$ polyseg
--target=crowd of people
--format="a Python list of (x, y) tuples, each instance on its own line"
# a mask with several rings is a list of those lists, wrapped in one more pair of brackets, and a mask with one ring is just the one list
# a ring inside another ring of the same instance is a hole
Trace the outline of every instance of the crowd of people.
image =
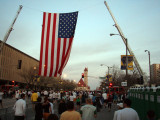
[[(33, 111), (35, 112), (35, 120), (94, 120), (97, 116), (97, 112), (100, 112), (102, 108), (104, 109), (108, 109), (108, 113), (109, 112), (113, 109), (117, 110), (117, 111), (115, 111), (113, 120), (139, 120), (138, 114), (135, 110), (131, 108), (131, 100), (126, 97), (126, 94), (119, 95), (115, 93), (111, 94), (94, 91), (52, 91), (54, 90), (46, 91), (48, 90), (40, 91), (24, 91), (16, 90), (14, 96), (17, 100), (13, 108), (14, 108), (15, 112), (15, 120), (25, 120), (26, 104), (25, 97), (27, 97), (31, 99)], [(55, 113), (54, 106), (55, 103), (59, 104), (58, 105), (58, 113)], [(153, 116), (150, 111), (149, 117), (150, 116), (154, 117)], [(119, 109), (118, 110), (117, 109), (117, 105)]]

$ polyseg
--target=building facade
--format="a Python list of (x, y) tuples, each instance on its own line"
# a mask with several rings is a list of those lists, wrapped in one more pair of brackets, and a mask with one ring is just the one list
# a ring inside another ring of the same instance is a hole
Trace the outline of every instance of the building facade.
[(84, 71), (84, 82), (82, 78), (80, 79), (77, 85), (77, 86), (76, 90), (81, 91), (89, 91), (90, 89), (90, 87), (88, 85), (88, 68), (85, 68)]
[(87, 87), (88, 85), (88, 68), (85, 68), (84, 71), (84, 82)]
[[(0, 85), (10, 84), (9, 83), (10, 81), (14, 81), (18, 83), (26, 83), (26, 79), (21, 75), (23, 74), (33, 70), (34, 72), (35, 68), (35, 67), (39, 66), (39, 61), (36, 59), (30, 56), (15, 48), (7, 44), (4, 44), (4, 45), (1, 51), (0, 52)], [(17, 69), (18, 61), (18, 60), (22, 60), (21, 69)], [(1, 40), (0, 43), (1, 45)]]
[(151, 82), (152, 84), (156, 84), (160, 85), (160, 64), (152, 64), (151, 67)]

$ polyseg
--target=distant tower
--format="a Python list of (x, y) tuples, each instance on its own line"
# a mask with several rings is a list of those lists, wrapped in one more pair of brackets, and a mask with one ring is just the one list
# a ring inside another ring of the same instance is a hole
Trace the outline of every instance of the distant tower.
[(88, 68), (85, 68), (84, 71), (84, 82), (86, 85), (87, 87), (88, 85)]

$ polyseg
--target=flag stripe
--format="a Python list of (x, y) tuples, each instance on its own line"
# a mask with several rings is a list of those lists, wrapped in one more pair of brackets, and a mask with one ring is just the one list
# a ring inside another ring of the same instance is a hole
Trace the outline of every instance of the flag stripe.
[(55, 75), (57, 78), (57, 73), (59, 64), (60, 52), (61, 39), (62, 38), (58, 38), (57, 51), (57, 60), (55, 61), (57, 61), (56, 65), (56, 69), (54, 77)]
[(51, 53), (52, 41), (52, 37), (53, 33), (52, 35), (53, 29), (53, 15), (55, 14), (51, 13), (51, 17), (50, 26), (50, 30), (49, 39), (49, 43), (48, 47), (49, 45), (48, 50), (48, 63), (47, 76), (49, 76), (51, 65)]
[(54, 14), (53, 19), (53, 29), (52, 34), (53, 34), (52, 38), (52, 42), (51, 53), (51, 65), (49, 77), (50, 76), (51, 78), (53, 70), (54, 56), (54, 50), (55, 42), (55, 38), (56, 24), (56, 16), (57, 18), (56, 14)]
[(50, 27), (51, 15), (49, 12), (48, 16), (48, 20), (47, 29), (46, 41), (45, 54), (45, 63), (44, 76), (48, 75), (47, 74), (48, 64), (48, 51), (49, 39)]
[(66, 54), (66, 46), (67, 38), (64, 38), (64, 40), (63, 50), (62, 57), (62, 64), (64, 62), (65, 58), (64, 58)]
[(57, 14), (56, 23), (56, 29), (55, 34), (56, 32), (55, 37), (55, 41), (54, 54), (54, 58), (53, 71), (52, 76), (54, 76), (56, 69), (56, 62), (57, 52), (57, 48), (58, 36), (58, 32), (59, 18), (59, 14)]
[(62, 74), (62, 70), (63, 70), (67, 63), (69, 58), (72, 45), (73, 38), (69, 38), (68, 43), (68, 49), (66, 49), (66, 54), (64, 59), (66, 60), (64, 61), (63, 62), (61, 68), (59, 70), (59, 74)]
[(45, 21), (46, 13), (44, 11), (43, 16), (43, 20), (42, 29), (41, 42), (41, 46), (40, 53), (40, 57), (39, 70), (39, 75), (41, 75), (42, 65), (42, 58), (43, 54), (42, 56), (43, 47), (44, 39), (44, 35)]
[(45, 52), (46, 42), (46, 38), (47, 30), (45, 29), (47, 29), (48, 15), (47, 13), (46, 15), (45, 25), (44, 32), (44, 40), (43, 47), (43, 51), (42, 56), (43, 54), (42, 61), (42, 74), (44, 77), (44, 68), (46, 68), (45, 61)]

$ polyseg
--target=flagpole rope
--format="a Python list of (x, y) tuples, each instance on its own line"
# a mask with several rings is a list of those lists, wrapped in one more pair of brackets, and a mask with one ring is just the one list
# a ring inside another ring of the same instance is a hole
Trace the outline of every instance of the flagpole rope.
[(41, 10), (30, 7), (26, 6), (23, 6), (23, 7), (34, 10), (35, 11), (44, 13), (43, 12), (45, 11), (41, 11)]
[(90, 7), (86, 7), (78, 10), (78, 11), (82, 11), (88, 9), (90, 9), (101, 4), (104, 4), (100, 1), (96, 3)]
[[(81, 11), (94, 8), (94, 7), (104, 3), (100, 2), (102, 1), (99, 1), (93, 5), (89, 7), (86, 7), (78, 10), (74, 10), (80, 12)], [(31, 9), (38, 12), (42, 12), (42, 13), (47, 11), (42, 11), (42, 10), (30, 7), (29, 7), (25, 5), (23, 5), (23, 8), (26, 8)]]

